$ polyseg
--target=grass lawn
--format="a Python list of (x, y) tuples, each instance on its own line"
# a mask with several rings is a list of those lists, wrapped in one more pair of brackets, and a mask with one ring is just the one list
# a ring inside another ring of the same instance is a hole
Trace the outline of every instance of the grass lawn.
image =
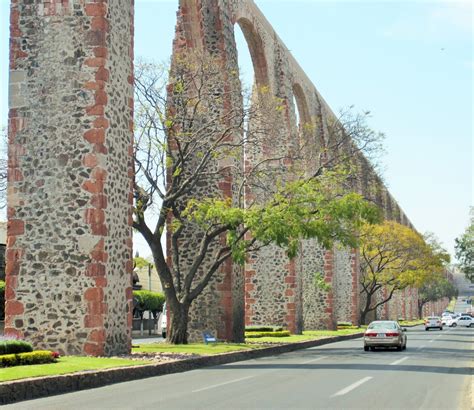
[(231, 352), (235, 351), (259, 348), (260, 346), (249, 345), (245, 344), (219, 343), (212, 343), (206, 344), (202, 343), (198, 343), (183, 345), (175, 345), (164, 343), (159, 343), (155, 344), (143, 344), (138, 347), (132, 348), (132, 352), (136, 353), (141, 352), (150, 352), (173, 353), (187, 353), (201, 355), (210, 355)]
[(422, 319), (418, 319), (416, 320), (409, 320), (399, 321), (398, 323), (402, 326), (410, 326), (424, 324), (424, 320)]
[(303, 335), (292, 335), (288, 337), (267, 337), (246, 339), (246, 342), (250, 344), (255, 343), (288, 343), (304, 341), (319, 339), (331, 336), (335, 336), (348, 335), (363, 332), (365, 329), (341, 329), (339, 330), (317, 330), (303, 331)]
[(152, 363), (147, 361), (140, 361), (112, 358), (99, 358), (89, 357), (67, 356), (59, 358), (57, 363), (22, 366), (17, 366), (4, 368), (0, 368), (0, 382), (25, 378), (45, 376), (65, 374), (89, 370), (94, 370), (146, 364)]

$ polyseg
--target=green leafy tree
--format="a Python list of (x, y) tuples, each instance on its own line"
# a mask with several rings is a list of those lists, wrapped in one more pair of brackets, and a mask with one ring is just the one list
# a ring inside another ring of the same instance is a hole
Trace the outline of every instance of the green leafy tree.
[(464, 233), (454, 240), (456, 244), (455, 246), (456, 258), (458, 259), (459, 267), (466, 277), (470, 282), (474, 283), (474, 208), (471, 206), (470, 213), (470, 222)]
[[(352, 175), (350, 159), (360, 155), (365, 139), (373, 138), (373, 133), (363, 136), (368, 127), (358, 129), (359, 144), (354, 143), (351, 132), (344, 133), (341, 128), (327, 139), (331, 142), (309, 176), (304, 172), (306, 163), (311, 159), (296, 152), (254, 161), (241, 170), (245, 152), (251, 152), (272, 141), (284, 107), (278, 100), (270, 97), (266, 89), (258, 90), (262, 98), (252, 100), (252, 104), (243, 102), (239, 108), (222, 111), (223, 100), (242, 101), (241, 92), (223, 91), (215, 85), (222, 84), (223, 68), (209, 57), (177, 57), (169, 78), (165, 68), (147, 64), (138, 64), (136, 71), (135, 193), (134, 228), (140, 232), (150, 247), (170, 312), (169, 341), (176, 344), (186, 343), (190, 307), (226, 261), (244, 264), (247, 255), (269, 245), (276, 245), (286, 250), (289, 258), (297, 256), (301, 239), (316, 238), (324, 247), (330, 247), (336, 241), (349, 246), (357, 246), (356, 233), (363, 222), (376, 222), (380, 216), (378, 209), (360, 196), (347, 190)], [(223, 197), (214, 187), (233, 176), (233, 198)], [(166, 231), (170, 246), (165, 254), (162, 238)], [(363, 122), (362, 117), (348, 126), (355, 131)], [(248, 192), (261, 192), (256, 201), (249, 201)], [(195, 195), (201, 187), (206, 187), (203, 194)]]
[(145, 290), (136, 290), (132, 292), (137, 303), (136, 308), (141, 318), (143, 318), (143, 311), (151, 311), (155, 319), (158, 318), (158, 314), (163, 311), (163, 305), (165, 301), (165, 297), (162, 293)]
[[(360, 314), (360, 323), (365, 325), (368, 313), (391, 300), (395, 292), (402, 290), (410, 286), (420, 287), (429, 282), (435, 273), (443, 270), (444, 266), (449, 260), (449, 255), (430, 237), (426, 238), (409, 228), (393, 221), (386, 221), (382, 224), (376, 225), (366, 225), (361, 229), (360, 266), (360, 275), (361, 293), (365, 299)], [(387, 292), (381, 298), (377, 298), (383, 291)]]
[(443, 274), (437, 274), (432, 277), (430, 281), (428, 281), (421, 286), (418, 291), (418, 317), (422, 317), (423, 308), (427, 302), (433, 302), (444, 298), (448, 298), (457, 297), (458, 291), (454, 284), (443, 276)]

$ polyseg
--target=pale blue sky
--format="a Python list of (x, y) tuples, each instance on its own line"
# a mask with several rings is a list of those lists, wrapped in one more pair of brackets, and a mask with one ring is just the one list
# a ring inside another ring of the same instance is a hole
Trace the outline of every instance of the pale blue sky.
[[(371, 127), (386, 134), (385, 179), (390, 190), (418, 230), (434, 232), (453, 254), (454, 238), (462, 232), (468, 221), (468, 207), (473, 204), (473, 78), (474, 63), (473, 48), (472, 5), (470, 1), (385, 1), (255, 0), (259, 7), (333, 110), (351, 105), (372, 111)], [(169, 58), (176, 20), (177, 0), (136, 0), (136, 20), (135, 55), (161, 61)], [(7, 123), (8, 40), (8, 0), (0, 0), (0, 53), (1, 65), (0, 126)], [(243, 36), (238, 32), (240, 64), (247, 79), (253, 74)], [(142, 256), (150, 254), (141, 241), (136, 242)]]

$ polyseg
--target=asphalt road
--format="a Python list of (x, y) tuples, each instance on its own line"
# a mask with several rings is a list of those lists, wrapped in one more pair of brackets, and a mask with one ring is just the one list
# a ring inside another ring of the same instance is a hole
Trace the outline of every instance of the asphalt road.
[(84, 391), (19, 403), (4, 408), (41, 409), (94, 409), (98, 408), (129, 409), (310, 409), (322, 408), (343, 409), (357, 408), (364, 409), (470, 409), (472, 405), (474, 329), (450, 329), (425, 331), (423, 327), (408, 329), (408, 347), (406, 351), (385, 351), (363, 352), (361, 339), (335, 343), (281, 355), (130, 382)]

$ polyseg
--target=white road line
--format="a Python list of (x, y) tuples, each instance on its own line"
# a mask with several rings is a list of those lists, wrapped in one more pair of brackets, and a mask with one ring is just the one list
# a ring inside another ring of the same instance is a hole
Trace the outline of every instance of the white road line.
[(404, 357), (402, 358), (397, 360), (389, 364), (392, 365), (396, 365), (401, 363), (409, 358), (410, 357)]
[(434, 339), (433, 339), (428, 342), (429, 343), (435, 342), (434, 341)]
[(245, 380), (250, 379), (255, 377), (257, 376), (249, 376), (233, 380), (226, 382), (214, 385), (208, 386), (205, 387), (200, 389), (192, 390), (192, 393), (200, 392), (229, 384), (234, 383)]
[(426, 345), (421, 345), (423, 346), (419, 346), (418, 349), (422, 349), (426, 347)]
[(346, 394), (358, 387), (364, 383), (372, 379), (374, 377), (366, 377), (362, 379), (339, 391), (330, 397), (332, 397), (341, 396)]
[(322, 357), (318, 357), (318, 358), (303, 362), (300, 364), (306, 364), (322, 360), (328, 357), (329, 356), (320, 356)]

